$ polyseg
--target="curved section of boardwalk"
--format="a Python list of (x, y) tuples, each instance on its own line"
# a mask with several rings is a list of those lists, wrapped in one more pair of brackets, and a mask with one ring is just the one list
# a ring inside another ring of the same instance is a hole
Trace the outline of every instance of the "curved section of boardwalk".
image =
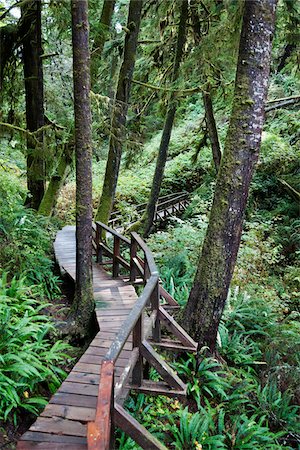
[[(102, 269), (99, 264), (93, 264), (93, 280), (94, 296), (96, 304), (96, 313), (101, 331), (97, 334), (87, 350), (74, 367), (44, 410), (42, 414), (24, 435), (18, 443), (17, 449), (64, 449), (81, 450), (87, 448), (87, 422), (95, 420), (100, 372), (100, 363), (107, 352), (123, 322), (130, 312), (137, 299), (137, 295), (133, 286), (120, 279), (114, 279)], [(56, 257), (62, 272), (75, 279), (76, 265), (76, 254), (75, 227), (66, 226), (58, 233), (54, 244)], [(116, 383), (128, 363), (132, 350), (131, 335), (118, 359), (115, 372)]]

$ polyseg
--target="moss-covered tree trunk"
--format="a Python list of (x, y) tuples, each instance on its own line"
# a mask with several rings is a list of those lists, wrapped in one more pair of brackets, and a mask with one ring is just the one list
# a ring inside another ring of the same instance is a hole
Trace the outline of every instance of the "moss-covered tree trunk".
[(68, 174), (68, 170), (72, 161), (73, 157), (74, 149), (74, 143), (70, 141), (64, 145), (62, 150), (59, 156), (57, 165), (55, 170), (51, 177), (39, 207), (38, 213), (43, 215), (47, 217), (52, 215), (53, 210), (57, 200), (60, 190), (62, 187)]
[[(60, 191), (68, 174), (70, 164), (73, 158), (74, 149), (73, 136), (70, 141), (65, 145), (65, 149), (59, 156), (56, 168), (49, 181), (48, 186), (45, 192), (38, 211), (41, 215), (50, 216), (52, 213), (54, 208)], [(113, 12), (115, 4), (115, 0), (104, 0), (100, 22), (99, 33), (95, 40), (91, 57), (91, 81), (92, 89), (97, 89), (97, 70), (104, 45), (109, 35), (108, 31), (110, 27)]]
[(117, 183), (123, 145), (126, 139), (126, 130), (125, 130), (131, 84), (135, 63), (136, 51), (137, 47), (143, 0), (131, 0), (129, 6), (126, 35), (123, 56), (123, 61), (120, 69), (117, 88), (111, 122), (111, 131), (109, 145), (109, 150), (104, 181), (101, 195), (96, 215), (96, 220), (103, 222), (107, 224), (113, 205)]
[[(171, 93), (168, 102), (168, 106), (164, 126), (154, 173), (150, 195), (145, 213), (141, 220), (144, 236), (149, 235), (152, 227), (156, 208), (156, 204), (158, 200), (165, 167), (167, 159), (168, 149), (177, 106), (175, 95)], [(180, 17), (174, 63), (171, 82), (173, 87), (176, 82), (179, 74), (179, 69), (183, 54), (186, 35), (186, 25), (188, 13), (188, 2), (185, 0), (181, 0)]]
[(218, 132), (215, 120), (212, 101), (211, 94), (207, 92), (203, 94), (203, 101), (205, 109), (205, 116), (208, 132), (212, 150), (213, 159), (215, 167), (217, 174), (219, 169), (222, 155), (221, 150), (221, 146), (219, 141)]
[(244, 6), (243, 21), (240, 42), (232, 112), (223, 155), (217, 180), (207, 233), (205, 239), (194, 282), (184, 314), (184, 324), (186, 328), (200, 346), (207, 345), (211, 351), (215, 351), (217, 331), (224, 307), (236, 260), (241, 237), (244, 215), (250, 183), (259, 152), (261, 139), (262, 128), (264, 121), (264, 107), (268, 86), (272, 35), (273, 35), (276, 0), (246, 0)]
[[(28, 22), (28, 30), (23, 40), (23, 57), (25, 88), (26, 110), (26, 119), (27, 129), (32, 132), (37, 130), (44, 125), (44, 108), (43, 104), (44, 100), (43, 87), (42, 49), (41, 18), (41, 2), (38, 0), (25, 3), (22, 10), (23, 21)], [(27, 185), (29, 194), (25, 204), (37, 210), (44, 194), (45, 166), (43, 143), (43, 132), (36, 134), (36, 139), (29, 136), (27, 139)]]
[(74, 315), (78, 334), (84, 335), (88, 333), (88, 329), (93, 315), (94, 307), (92, 281), (92, 146), (91, 123), (90, 86), (90, 63), (88, 9), (88, 0), (72, 0), (71, 4), (72, 10), (72, 27), (73, 61), (74, 99), (75, 127), (75, 150), (76, 172), (76, 284), (74, 306)]

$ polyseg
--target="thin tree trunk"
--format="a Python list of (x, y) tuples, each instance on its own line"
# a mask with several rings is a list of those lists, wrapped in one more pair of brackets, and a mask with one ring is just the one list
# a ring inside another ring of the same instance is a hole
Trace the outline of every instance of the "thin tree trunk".
[[(65, 152), (62, 152), (59, 158), (55, 171), (51, 177), (47, 188), (45, 192), (39, 208), (39, 213), (46, 216), (50, 216), (52, 213), (58, 197), (60, 190), (62, 187), (68, 174), (69, 166), (73, 158), (74, 147), (73, 136), (65, 147)], [(92, 86), (95, 90), (97, 79), (97, 71), (98, 63), (102, 53), (104, 45), (108, 37), (108, 31), (110, 27), (113, 12), (115, 4), (115, 0), (105, 0), (103, 6), (100, 22), (100, 30), (94, 45), (94, 50), (91, 55), (91, 80)]]
[(131, 0), (129, 6), (128, 18), (127, 25), (128, 31), (125, 38), (125, 42), (123, 60), (120, 70), (117, 89), (111, 123), (111, 132), (109, 144), (109, 150), (102, 192), (96, 216), (96, 220), (107, 224), (112, 208), (115, 196), (121, 158), (123, 143), (126, 139), (125, 127), (126, 125), (126, 117), (128, 109), (128, 102), (130, 94), (131, 83), (135, 62), (135, 58), (138, 41), (142, 7), (143, 0)]
[(212, 101), (210, 93), (203, 93), (203, 101), (205, 109), (205, 116), (210, 140), (215, 168), (217, 173), (219, 169), (222, 155), (221, 150), (221, 146), (219, 141), (218, 132), (215, 120)]
[(75, 127), (76, 182), (76, 283), (75, 298), (73, 308), (74, 316), (78, 334), (86, 335), (93, 316), (94, 307), (92, 281), (92, 157), (91, 113), (90, 98), (90, 64), (89, 41), (88, 4), (88, 0), (72, 0), (72, 27), (73, 61), (74, 99)]
[[(22, 9), (22, 14), (30, 26), (29, 30), (23, 40), (23, 55), (25, 88), (26, 110), (26, 117), (27, 129), (32, 132), (37, 130), (44, 125), (44, 108), (43, 103), (44, 99), (43, 90), (43, 72), (41, 54), (42, 56), (41, 17), (41, 1), (35, 0), (26, 4)], [(37, 135), (37, 141), (31, 137), (27, 137), (27, 183), (29, 195), (26, 201), (27, 205), (37, 210), (44, 194), (45, 166), (45, 162), (43, 156), (43, 131)]]
[[(156, 164), (150, 195), (144, 217), (141, 219), (144, 236), (148, 236), (153, 225), (154, 215), (155, 217), (156, 204), (158, 200), (166, 162), (167, 158), (169, 144), (177, 106), (174, 94), (170, 94), (166, 116)], [(178, 31), (176, 50), (174, 63), (171, 83), (174, 84), (178, 77), (180, 65), (183, 53), (186, 35), (186, 25), (188, 13), (188, 2), (185, 0), (181, 0), (181, 6), (180, 19)]]
[(215, 194), (206, 235), (194, 282), (184, 314), (184, 325), (199, 344), (199, 348), (206, 344), (213, 353), (216, 347), (216, 338), (219, 324), (223, 311), (236, 260), (241, 237), (244, 214), (249, 190), (249, 186), (258, 157), (260, 147), (262, 128), (264, 121), (264, 106), (267, 93), (271, 51), (271, 44), (274, 26), (276, 0), (246, 0), (244, 6), (243, 22), (240, 41), (233, 105), (225, 146), (215, 190)]
[(39, 207), (38, 213), (43, 215), (47, 217), (51, 216), (59, 194), (60, 190), (62, 187), (68, 174), (68, 170), (73, 158), (74, 148), (74, 143), (68, 142), (70, 143), (65, 144), (59, 156), (58, 163), (56, 168), (50, 179), (49, 183)]
[(116, 0), (104, 0), (100, 21), (100, 28), (95, 40), (92, 51), (91, 64), (91, 85), (93, 91), (97, 81), (97, 73), (98, 65), (97, 63), (102, 54), (103, 48), (109, 34), (109, 31), (114, 9)]

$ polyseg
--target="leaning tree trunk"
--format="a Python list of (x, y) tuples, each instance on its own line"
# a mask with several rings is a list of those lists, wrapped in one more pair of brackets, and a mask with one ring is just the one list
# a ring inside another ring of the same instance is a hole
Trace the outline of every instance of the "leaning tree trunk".
[(207, 126), (210, 141), (212, 150), (213, 159), (215, 167), (217, 174), (219, 169), (222, 155), (221, 151), (221, 147), (219, 139), (218, 132), (215, 120), (212, 101), (210, 93), (205, 92), (203, 95), (203, 101), (205, 109), (205, 118)]
[(240, 42), (232, 112), (223, 155), (216, 185), (214, 198), (207, 232), (194, 282), (184, 314), (184, 324), (186, 328), (193, 337), (199, 344), (199, 348), (206, 344), (214, 353), (216, 345), (216, 338), (219, 324), (223, 311), (236, 260), (241, 237), (244, 215), (250, 183), (259, 152), (261, 139), (262, 128), (264, 121), (264, 105), (267, 93), (271, 52), (271, 44), (274, 26), (276, 0), (246, 0), (244, 6), (243, 22)]
[[(176, 111), (176, 100), (175, 95), (171, 93), (168, 102), (168, 107), (158, 154), (150, 195), (145, 213), (141, 220), (144, 236), (148, 236), (153, 225), (154, 215), (155, 217), (156, 204), (158, 200), (166, 162), (167, 158), (169, 144)], [(185, 0), (181, 0), (181, 9), (176, 48), (174, 64), (171, 83), (174, 85), (178, 77), (180, 65), (184, 49), (186, 30), (186, 25), (188, 13), (188, 2)]]
[[(30, 25), (29, 30), (23, 40), (23, 56), (25, 87), (26, 113), (26, 118), (27, 128), (31, 133), (44, 126), (43, 86), (42, 49), (41, 24), (41, 1), (35, 0), (25, 4), (22, 9), (22, 16)], [(29, 194), (25, 204), (37, 210), (44, 194), (45, 167), (45, 163), (43, 155), (43, 133), (42, 131), (37, 134), (35, 138), (28, 136), (27, 141), (27, 183)]]
[(101, 195), (96, 216), (96, 220), (107, 224), (112, 208), (115, 196), (121, 158), (123, 143), (126, 139), (126, 132), (125, 130), (131, 84), (135, 62), (135, 58), (138, 40), (143, 0), (130, 0), (127, 25), (128, 30), (126, 35), (124, 48), (123, 61), (120, 69), (117, 89), (111, 123), (111, 131), (109, 145), (109, 150), (104, 181)]
[(38, 213), (43, 215), (47, 217), (51, 216), (58, 197), (60, 191), (63, 185), (68, 174), (68, 170), (73, 159), (74, 149), (74, 142), (70, 141), (64, 145), (60, 154), (59, 155), (58, 162), (54, 172), (51, 177), (38, 210)]
[[(73, 158), (74, 149), (73, 136), (65, 146), (65, 150), (59, 156), (56, 168), (49, 181), (48, 187), (45, 192), (38, 211), (41, 215), (49, 216), (51, 215), (57, 200), (60, 191), (68, 174), (69, 168)], [(94, 42), (94, 49), (91, 55), (91, 80), (92, 88), (95, 88), (97, 80), (97, 69), (104, 45), (109, 36), (108, 31), (110, 27), (113, 12), (115, 4), (115, 0), (105, 0), (103, 6), (100, 22), (100, 30)]]
[(75, 149), (76, 171), (76, 283), (75, 298), (73, 308), (77, 334), (86, 335), (93, 316), (94, 307), (92, 281), (92, 146), (91, 123), (90, 86), (90, 64), (89, 41), (88, 4), (88, 0), (72, 0), (72, 29), (74, 96), (75, 128)]

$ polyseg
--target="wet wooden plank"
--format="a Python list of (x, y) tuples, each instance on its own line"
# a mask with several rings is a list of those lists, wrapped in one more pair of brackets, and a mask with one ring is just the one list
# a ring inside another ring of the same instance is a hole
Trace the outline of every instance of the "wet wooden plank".
[(74, 421), (58, 417), (46, 418), (48, 417), (39, 417), (37, 420), (30, 428), (31, 431), (35, 431), (47, 433), (51, 433), (61, 435), (77, 436), (82, 437), (86, 437), (87, 433), (87, 426), (78, 421)]
[(65, 405), (53, 404), (49, 404), (41, 414), (42, 417), (62, 417), (70, 420), (81, 421), (93, 421), (95, 418), (95, 408), (87, 408), (75, 406)]

